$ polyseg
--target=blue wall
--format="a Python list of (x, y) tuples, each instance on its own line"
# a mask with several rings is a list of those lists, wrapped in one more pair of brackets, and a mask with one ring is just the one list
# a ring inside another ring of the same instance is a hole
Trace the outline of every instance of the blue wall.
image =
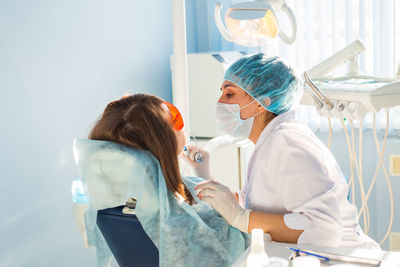
[(169, 56), (172, 52), (171, 1), (130, 1), (126, 0), (110, 1), (102, 0), (80, 1), (24, 0), (2, 0), (0, 4), (0, 118), (1, 123), (0, 140), (1, 149), (0, 224), (0, 266), (93, 266), (95, 262), (94, 250), (83, 248), (83, 243), (72, 218), (72, 208), (70, 186), (73, 179), (77, 177), (72, 155), (72, 139), (77, 136), (84, 137), (107, 103), (127, 92), (149, 92), (171, 101), (171, 87), (169, 63)]

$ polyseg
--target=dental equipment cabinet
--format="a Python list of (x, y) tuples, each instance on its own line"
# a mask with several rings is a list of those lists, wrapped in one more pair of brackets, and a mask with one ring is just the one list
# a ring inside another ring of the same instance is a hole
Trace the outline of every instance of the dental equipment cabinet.
[[(363, 224), (364, 230), (367, 234), (371, 226), (371, 217), (368, 205), (368, 200), (376, 183), (379, 171), (382, 168), (390, 199), (390, 215), (387, 230), (379, 243), (382, 244), (390, 236), (394, 218), (394, 198), (390, 179), (383, 159), (389, 130), (389, 109), (400, 104), (400, 77), (386, 78), (363, 74), (359, 73), (359, 68), (357, 55), (365, 50), (364, 44), (359, 39), (355, 41), (326, 59), (303, 74), (305, 91), (301, 104), (315, 105), (320, 115), (327, 118), (329, 122), (328, 148), (331, 146), (332, 134), (332, 118), (336, 119), (341, 123), (347, 143), (350, 168), (349, 187), (351, 194), (351, 200), (354, 205), (356, 197), (360, 200), (359, 217)], [(372, 131), (379, 159), (371, 183), (365, 187), (362, 161), (363, 149), (363, 120), (368, 112), (372, 113), (373, 119)], [(383, 109), (386, 114), (386, 125), (382, 145), (379, 144), (375, 121), (376, 113)], [(347, 75), (338, 77), (329, 75), (332, 71), (349, 61), (349, 71)], [(356, 124), (358, 124), (358, 148), (356, 142)], [(355, 185), (358, 181), (358, 192)]]

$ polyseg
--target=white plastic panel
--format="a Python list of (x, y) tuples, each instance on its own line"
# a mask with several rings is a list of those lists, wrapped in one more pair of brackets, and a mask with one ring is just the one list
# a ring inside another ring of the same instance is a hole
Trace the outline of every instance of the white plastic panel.
[(220, 87), (223, 81), (223, 76), (226, 68), (236, 60), (244, 55), (236, 51), (231, 52), (211, 53), (187, 54), (189, 102), (190, 129), (193, 134), (198, 137), (204, 137), (211, 138), (224, 134), (219, 130), (215, 114), (215, 106), (221, 94)]

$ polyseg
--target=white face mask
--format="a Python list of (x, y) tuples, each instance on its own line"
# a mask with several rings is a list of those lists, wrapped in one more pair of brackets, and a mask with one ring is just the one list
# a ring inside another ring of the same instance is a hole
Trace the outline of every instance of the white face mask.
[(240, 111), (245, 108), (252, 104), (255, 100), (250, 103), (241, 108), (240, 108), (239, 104), (233, 104), (217, 103), (216, 108), (216, 116), (219, 124), (219, 128), (227, 134), (235, 137), (248, 138), (251, 132), (254, 120), (254, 115), (250, 118), (243, 120), (240, 117)]

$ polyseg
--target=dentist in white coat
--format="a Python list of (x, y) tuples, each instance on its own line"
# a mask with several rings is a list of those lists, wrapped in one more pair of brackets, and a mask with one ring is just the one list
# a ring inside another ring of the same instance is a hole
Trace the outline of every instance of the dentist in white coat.
[(239, 59), (226, 71), (221, 89), (222, 94), (217, 104), (216, 113), (222, 130), (233, 136), (247, 138), (255, 144), (255, 150), (250, 160), (247, 179), (244, 187), (241, 191), (233, 192), (227, 187), (215, 181), (209, 171), (208, 161), (192, 164), (198, 175), (210, 179), (197, 185), (196, 189), (201, 200), (210, 204), (230, 224), (243, 232), (249, 232), (254, 228), (260, 228), (269, 233), (274, 241), (332, 247), (347, 246), (379, 249), (377, 243), (363, 233), (359, 225), (357, 208), (348, 201), (348, 186), (343, 174), (334, 157), (327, 148), (306, 125), (296, 120), (295, 110), (302, 96), (302, 86), (293, 69), (278, 57), (270, 57), (261, 53)]

